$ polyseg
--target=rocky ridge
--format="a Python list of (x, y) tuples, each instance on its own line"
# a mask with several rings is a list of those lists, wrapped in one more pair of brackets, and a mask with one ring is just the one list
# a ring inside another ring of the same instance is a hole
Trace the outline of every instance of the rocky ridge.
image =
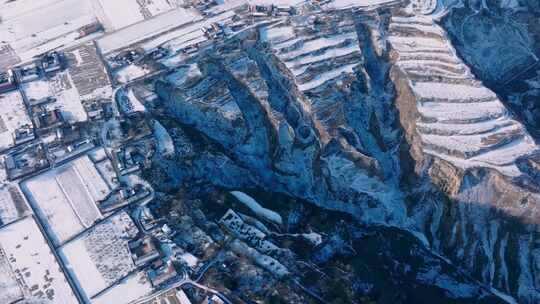
[[(229, 189), (258, 188), (281, 193), (330, 209), (348, 213), (364, 224), (391, 226), (404, 233), (412, 233), (435, 253), (449, 260), (470, 275), (484, 291), (492, 288), (513, 296), (521, 303), (536, 303), (540, 298), (540, 242), (538, 238), (538, 147), (523, 125), (513, 117), (498, 96), (483, 85), (457, 55), (444, 29), (435, 23), (441, 9), (440, 2), (416, 2), (416, 12), (402, 8), (360, 13), (354, 10), (312, 11), (285, 18), (277, 18), (268, 24), (244, 32), (232, 39), (216, 42), (214, 48), (191, 59), (155, 85), (156, 90), (168, 111), (168, 115), (190, 133), (192, 144), (200, 150), (194, 155), (179, 155), (162, 168), (177, 183), (200, 184)], [(470, 294), (454, 294), (455, 298), (481, 296), (477, 290)], [(416, 280), (426, 280), (427, 276), (418, 274)]]

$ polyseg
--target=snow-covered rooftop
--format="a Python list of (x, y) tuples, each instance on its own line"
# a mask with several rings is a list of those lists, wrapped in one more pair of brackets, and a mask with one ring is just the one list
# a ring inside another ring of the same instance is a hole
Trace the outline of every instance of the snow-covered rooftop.
[(401, 0), (334, 0), (328, 2), (330, 3), (324, 4), (325, 8), (334, 9), (339, 9), (362, 8), (369, 8), (401, 2)]

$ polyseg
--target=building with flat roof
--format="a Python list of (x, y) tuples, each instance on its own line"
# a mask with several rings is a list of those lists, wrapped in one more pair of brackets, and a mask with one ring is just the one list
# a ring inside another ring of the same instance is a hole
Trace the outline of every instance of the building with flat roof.
[(159, 252), (156, 240), (150, 236), (144, 236), (146, 237), (129, 242), (128, 246), (131, 252), (131, 256), (136, 266), (141, 266), (146, 265), (160, 257), (160, 252)]
[(8, 70), (7, 72), (0, 72), (0, 94), (3, 93), (17, 89), (14, 74), (12, 70)]

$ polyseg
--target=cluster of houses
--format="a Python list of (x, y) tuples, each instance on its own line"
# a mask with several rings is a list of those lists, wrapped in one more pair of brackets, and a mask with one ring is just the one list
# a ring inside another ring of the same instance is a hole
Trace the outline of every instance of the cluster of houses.
[(56, 72), (64, 68), (66, 62), (61, 52), (53, 51), (42, 56), (37, 60), (31, 63), (21, 67), (14, 68), (4, 72), (0, 72), (0, 94), (8, 92), (17, 89), (19, 84), (34, 81), (48, 74)]

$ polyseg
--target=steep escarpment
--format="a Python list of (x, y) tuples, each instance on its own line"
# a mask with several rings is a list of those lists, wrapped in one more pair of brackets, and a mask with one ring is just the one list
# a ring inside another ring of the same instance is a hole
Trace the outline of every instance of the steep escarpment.
[(394, 120), (391, 108), (379, 103), (390, 103), (392, 91), (387, 91), (385, 80), (370, 79), (370, 85), (365, 84), (370, 75), (363, 67), (363, 57), (359, 42), (355, 19), (350, 16), (334, 16), (319, 15), (312, 19), (298, 18), (286, 23), (277, 23), (245, 35), (243, 42), (227, 43), (217, 48), (216, 52), (202, 56), (185, 68), (180, 69), (158, 85), (157, 89), (176, 119), (195, 128), (223, 148), (229, 158), (248, 170), (258, 186), (289, 194), (328, 208), (347, 212), (367, 222), (390, 223), (404, 223), (405, 211), (400, 192), (389, 181), (398, 179), (392, 164), (396, 162), (392, 156), (398, 132), (385, 133)]
[(540, 51), (540, 26), (538, 22), (540, 11), (537, 1), (503, 1), (490, 0), (477, 3), (473, 1), (462, 1), (462, 5), (451, 8), (446, 16), (441, 20), (441, 24), (448, 32), (459, 54), (479, 77), (493, 90), (502, 97), (507, 107), (513, 111), (528, 128), (531, 135), (538, 140), (539, 136), (540, 102), (539, 79), (540, 67), (539, 63)]
[(540, 262), (538, 236), (538, 206), (540, 198), (534, 164), (538, 153), (538, 147), (523, 125), (513, 117), (495, 94), (476, 79), (468, 68), (457, 56), (444, 31), (429, 16), (394, 15), (390, 24), (390, 43), (392, 47), (396, 70), (391, 74), (398, 87), (396, 101), (415, 163), (416, 172), (422, 179), (421, 187), (433, 187), (434, 191), (413, 193), (413, 198), (421, 198), (414, 209), (424, 216), (415, 216), (436, 249), (485, 283), (509, 294), (515, 295), (522, 303), (535, 303), (540, 299), (538, 275)]
[[(166, 114), (166, 122), (178, 150), (174, 158), (159, 161), (155, 182), (173, 189), (183, 184), (193, 193), (210, 189), (254, 189), (283, 194), (331, 210), (347, 213), (364, 225), (393, 227), (383, 235), (393, 241), (412, 234), (418, 238), (406, 244), (423, 247), (422, 254), (413, 255), (425, 263), (412, 270), (397, 268), (396, 255), (391, 255), (381, 263), (395, 263), (398, 277), (444, 288), (451, 298), (467, 299), (494, 294), (490, 287), (511, 295), (524, 303), (536, 303), (540, 298), (540, 245), (538, 237), (539, 172), (538, 147), (520, 119), (515, 117), (495, 93), (484, 85), (458, 56), (445, 30), (427, 15), (441, 10), (438, 1), (417, 1), (416, 16), (401, 10), (362, 12), (344, 10), (331, 12), (317, 11), (276, 19), (245, 31), (233, 38), (216, 41), (212, 48), (191, 57), (155, 84)], [(474, 286), (471, 293), (459, 293), (467, 287)], [(451, 280), (445, 273), (453, 263)], [(445, 264), (431, 273), (430, 266)], [(431, 251), (428, 259), (423, 249)]]

